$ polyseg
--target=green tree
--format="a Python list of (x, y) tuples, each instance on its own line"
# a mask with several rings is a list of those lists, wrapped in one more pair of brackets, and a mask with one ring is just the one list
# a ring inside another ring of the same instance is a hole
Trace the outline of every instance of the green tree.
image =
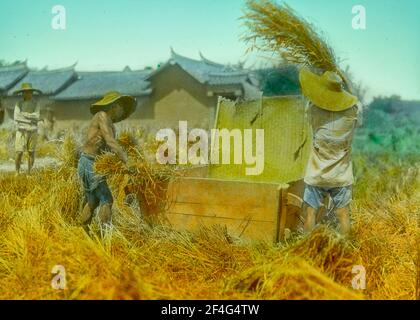
[(382, 97), (382, 96), (374, 98), (369, 107), (369, 109), (382, 111), (388, 114), (394, 114), (399, 113), (402, 109), (402, 105), (401, 97), (397, 95), (393, 95), (389, 97)]
[(259, 78), (261, 89), (264, 93), (265, 96), (295, 95), (300, 95), (300, 86), (299, 82), (298, 71), (296, 67), (291, 65), (284, 65), (278, 67), (266, 68), (257, 70), (256, 73)]

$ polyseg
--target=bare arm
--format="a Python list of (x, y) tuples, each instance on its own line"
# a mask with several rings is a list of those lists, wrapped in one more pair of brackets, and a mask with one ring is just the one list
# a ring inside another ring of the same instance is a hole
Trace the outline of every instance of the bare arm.
[(40, 119), (40, 106), (38, 103), (35, 110), (33, 113), (27, 112), (22, 112), (22, 115), (28, 119), (30, 119), (34, 121), (34, 122), (38, 122)]
[(15, 106), (14, 113), (14, 120), (17, 122), (28, 123), (26, 124), (37, 123), (40, 119), (40, 108), (38, 104), (35, 111), (36, 112), (31, 113), (22, 111), (20, 106), (18, 102)]
[(300, 144), (296, 151), (295, 151), (294, 155), (295, 161), (300, 155), (301, 157), (302, 153), (303, 149), (308, 141), (308, 138), (309, 134), (308, 130), (311, 130), (310, 123), (310, 113), (311, 103), (306, 99), (302, 97), (302, 101), (304, 108), (304, 117), (306, 122), (307, 120), (308, 124), (307, 127), (306, 125), (307, 130), (304, 130), (302, 135), (302, 139)]
[(40, 119), (40, 115), (39, 112), (35, 111), (34, 113), (22, 112), (21, 113), (25, 118), (30, 119), (34, 121), (38, 121)]
[(128, 159), (127, 155), (123, 149), (116, 140), (114, 136), (112, 125), (112, 123), (108, 116), (105, 112), (101, 112), (99, 113), (98, 114), (98, 122), (99, 126), (102, 136), (107, 144), (113, 152), (115, 152), (122, 161), (126, 163)]
[(19, 123), (20, 122), (24, 123), (31, 124), (31, 120), (25, 118), (18, 103), (15, 105), (14, 114), (14, 118), (15, 122)]

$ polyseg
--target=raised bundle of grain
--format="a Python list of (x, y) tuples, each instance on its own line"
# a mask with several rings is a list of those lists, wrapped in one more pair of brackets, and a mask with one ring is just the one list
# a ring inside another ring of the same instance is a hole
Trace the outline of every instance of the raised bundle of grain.
[(248, 51), (259, 50), (279, 56), (284, 62), (297, 65), (304, 67), (310, 67), (324, 72), (329, 71), (337, 72), (343, 79), (350, 88), (350, 84), (347, 78), (339, 67), (337, 59), (332, 49), (322, 37), (316, 31), (315, 27), (307, 21), (297, 15), (292, 8), (285, 4), (281, 5), (268, 0), (252, 0), (247, 2), (247, 9), (243, 18), (249, 32), (242, 39), (250, 45)]

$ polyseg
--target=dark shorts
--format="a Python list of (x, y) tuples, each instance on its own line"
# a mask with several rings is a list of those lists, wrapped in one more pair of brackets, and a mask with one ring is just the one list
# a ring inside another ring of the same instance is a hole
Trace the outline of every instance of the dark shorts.
[(82, 183), (85, 194), (86, 200), (90, 205), (95, 207), (99, 205), (112, 204), (113, 202), (112, 194), (107, 184), (106, 179), (102, 176), (95, 174), (93, 169), (95, 158), (89, 155), (82, 154), (79, 160), (78, 167), (78, 174), (80, 179)]
[(315, 209), (319, 209), (325, 198), (328, 194), (331, 198), (335, 209), (339, 209), (347, 207), (351, 203), (352, 197), (352, 186), (332, 188), (318, 187), (305, 184), (304, 202), (311, 207)]

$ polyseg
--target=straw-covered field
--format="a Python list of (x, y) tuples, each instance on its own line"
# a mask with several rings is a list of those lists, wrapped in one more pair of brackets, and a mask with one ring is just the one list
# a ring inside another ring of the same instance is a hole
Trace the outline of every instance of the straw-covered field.
[[(147, 155), (139, 150), (152, 150), (156, 147), (141, 141), (141, 148), (134, 147), (129, 134), (120, 137), (131, 156), (129, 169), (109, 155), (100, 160), (97, 170), (108, 171), (111, 166), (117, 172), (109, 177), (115, 200), (113, 221), (116, 228), (102, 239), (96, 229), (88, 235), (78, 223), (82, 200), (76, 174), (77, 152), (77, 140), (69, 136), (61, 143), (40, 144), (39, 154), (59, 158), (59, 166), (37, 169), (31, 176), (23, 175), (17, 177), (11, 172), (0, 173), (0, 298), (7, 299), (415, 299), (418, 280), (418, 250), (420, 198), (419, 168), (418, 159), (395, 159), (386, 155), (368, 157), (363, 154), (354, 155), (358, 179), (353, 206), (353, 240), (345, 240), (326, 227), (320, 227), (309, 237), (294, 235), (284, 244), (276, 246), (264, 243), (245, 244), (230, 237), (222, 227), (191, 233), (178, 233), (165, 227), (146, 223), (142, 217), (136, 199), (126, 199), (127, 190), (143, 189), (138, 198), (153, 203), (161, 200), (155, 197), (159, 184), (172, 174), (172, 168), (158, 168), (150, 164)], [(366, 268), (366, 291), (357, 291), (352, 288), (352, 269), (356, 264)], [(50, 284), (54, 276), (51, 272), (55, 265), (62, 265), (66, 272), (66, 290), (54, 290)], [(10, 155), (4, 146), (10, 145), (9, 133), (4, 131), (0, 135), (1, 144), (0, 157), (5, 161)]]

